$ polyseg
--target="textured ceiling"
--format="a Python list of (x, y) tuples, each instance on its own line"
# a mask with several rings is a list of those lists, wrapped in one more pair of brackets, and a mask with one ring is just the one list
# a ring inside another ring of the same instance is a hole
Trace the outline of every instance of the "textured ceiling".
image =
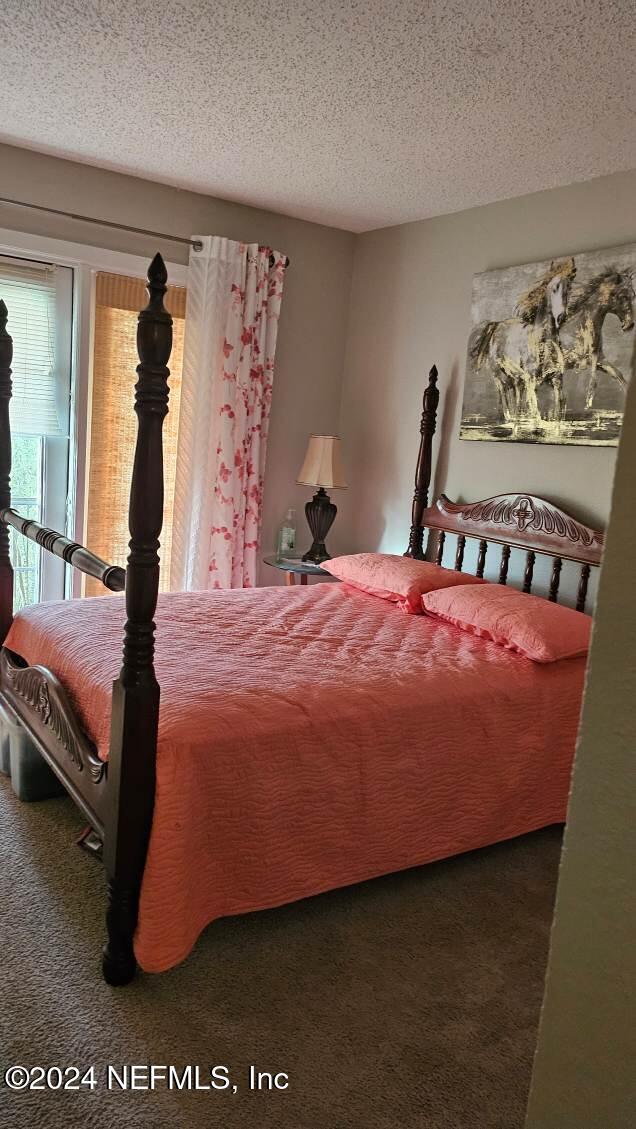
[(633, 0), (429, 0), (156, 0), (2, 0), (0, 11), (0, 140), (356, 231), (418, 219), (636, 166), (636, 6)]

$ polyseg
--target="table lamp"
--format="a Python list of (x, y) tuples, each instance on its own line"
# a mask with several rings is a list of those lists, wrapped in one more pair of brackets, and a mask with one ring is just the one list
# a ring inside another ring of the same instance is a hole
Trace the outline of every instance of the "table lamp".
[(337, 508), (331, 501), (324, 487), (342, 489), (346, 488), (340, 453), (340, 438), (332, 436), (310, 435), (305, 458), (297, 479), (299, 484), (319, 487), (312, 500), (305, 505), (305, 513), (313, 539), (311, 547), (301, 560), (319, 565), (330, 557), (325, 544), (325, 540), (336, 516)]

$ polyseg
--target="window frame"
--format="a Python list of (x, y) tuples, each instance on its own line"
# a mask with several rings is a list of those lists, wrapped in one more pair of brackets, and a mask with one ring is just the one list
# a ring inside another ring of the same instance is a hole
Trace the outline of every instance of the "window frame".
[[(65, 528), (58, 531), (85, 545), (88, 478), (88, 459), (91, 435), (92, 367), (95, 309), (95, 278), (98, 271), (145, 278), (149, 263), (155, 251), (151, 250), (144, 254), (133, 254), (0, 227), (0, 254), (26, 259), (37, 259), (72, 268), (72, 320), (70, 433)], [(166, 260), (169, 282), (174, 285), (187, 287), (188, 265)], [(63, 565), (65, 572), (65, 597), (81, 596), (81, 573)]]
[[(38, 476), (39, 482), (39, 508), (34, 518), (49, 528), (65, 530), (67, 515), (67, 487), (69, 471), (71, 416), (72, 351), (74, 274), (71, 267), (55, 263), (55, 305), (56, 377), (55, 390), (56, 404), (62, 431), (60, 435), (43, 433), (31, 437), (39, 439)], [(37, 558), (37, 600), (41, 602), (59, 599), (65, 595), (65, 566), (61, 559), (47, 553), (38, 553)], [(7, 255), (0, 252), (0, 272), (5, 259), (9, 264), (24, 263), (25, 267), (43, 265), (43, 261), (34, 255), (27, 256)], [(30, 436), (14, 424), (12, 429), (15, 439)], [(11, 333), (11, 310), (8, 329)]]

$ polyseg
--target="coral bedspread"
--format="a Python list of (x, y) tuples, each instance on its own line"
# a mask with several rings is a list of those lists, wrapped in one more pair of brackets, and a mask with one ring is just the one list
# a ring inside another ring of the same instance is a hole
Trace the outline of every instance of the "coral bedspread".
[[(221, 916), (272, 906), (495, 842), (564, 820), (585, 665), (581, 658), (541, 666), (493, 644), (422, 616), (408, 616), (392, 604), (339, 584), (303, 588), (172, 594), (158, 598), (156, 667), (162, 695), (155, 809), (135, 943), (138, 962), (147, 971), (166, 970), (187, 956), (205, 925)], [(48, 665), (65, 684), (85, 728), (105, 758), (108, 747), (111, 683), (119, 669), (124, 613), (122, 596), (36, 606), (17, 616), (6, 644), (29, 662)]]

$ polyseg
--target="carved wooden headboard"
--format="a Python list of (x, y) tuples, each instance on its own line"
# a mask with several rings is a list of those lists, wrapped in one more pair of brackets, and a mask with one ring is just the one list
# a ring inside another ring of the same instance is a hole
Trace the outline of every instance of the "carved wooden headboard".
[(522, 591), (531, 592), (536, 555), (540, 554), (553, 558), (548, 600), (557, 601), (563, 561), (571, 561), (581, 565), (576, 602), (577, 610), (584, 611), (591, 568), (600, 565), (604, 540), (602, 533), (587, 526), (546, 500), (527, 494), (507, 494), (472, 503), (461, 504), (453, 503), (443, 493), (433, 506), (425, 509), (422, 515), (422, 525), (430, 530), (438, 530), (435, 561), (442, 565), (446, 533), (457, 534), (454, 568), (462, 570), (467, 537), (479, 541), (476, 577), (483, 577), (489, 544), (501, 545), (498, 580), (501, 585), (507, 582), (510, 556), (512, 547), (527, 551)]
[[(479, 541), (475, 576), (483, 577), (489, 544), (501, 545), (498, 576), (499, 584), (507, 584), (511, 549), (520, 549), (526, 553), (522, 588), (531, 593), (536, 555), (552, 557), (552, 567), (548, 599), (555, 602), (558, 598), (563, 561), (578, 563), (581, 567), (576, 598), (576, 610), (585, 611), (591, 568), (600, 566), (605, 534), (588, 526), (548, 501), (528, 493), (509, 493), (470, 503), (455, 503), (442, 494), (432, 506), (427, 506), (432, 467), (432, 441), (435, 430), (439, 392), (437, 388), (437, 369), (432, 367), (424, 397), (410, 538), (406, 555), (424, 559), (424, 555), (433, 556), (437, 564), (444, 564), (445, 536), (449, 533), (457, 536), (453, 568), (462, 571), (467, 538)], [(433, 531), (437, 543), (430, 541), (424, 550), (424, 529)]]

